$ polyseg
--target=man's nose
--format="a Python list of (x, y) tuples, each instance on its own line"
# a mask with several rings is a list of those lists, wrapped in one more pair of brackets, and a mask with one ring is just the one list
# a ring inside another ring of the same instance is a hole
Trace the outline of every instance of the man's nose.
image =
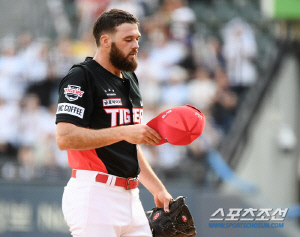
[(134, 42), (132, 48), (134, 49), (138, 49), (139, 48), (139, 44), (138, 40), (134, 40)]

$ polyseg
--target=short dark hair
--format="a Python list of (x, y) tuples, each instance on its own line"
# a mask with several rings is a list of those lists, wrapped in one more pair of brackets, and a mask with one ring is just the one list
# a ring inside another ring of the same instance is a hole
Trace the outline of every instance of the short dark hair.
[(117, 30), (115, 28), (120, 25), (124, 23), (139, 24), (139, 22), (137, 18), (128, 12), (120, 9), (110, 9), (110, 10), (103, 12), (96, 21), (93, 28), (93, 33), (97, 46), (101, 45), (100, 44), (100, 38), (103, 33), (113, 33)]

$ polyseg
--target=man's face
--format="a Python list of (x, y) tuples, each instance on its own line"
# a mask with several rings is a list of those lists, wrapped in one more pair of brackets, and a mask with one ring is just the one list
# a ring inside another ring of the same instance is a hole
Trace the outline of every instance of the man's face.
[(110, 61), (114, 67), (120, 70), (134, 72), (138, 65), (137, 58), (137, 53), (139, 47), (138, 42), (140, 35), (137, 24), (124, 23), (117, 27), (116, 26), (117, 31), (114, 35), (112, 44), (111, 45), (110, 54), (109, 52)]

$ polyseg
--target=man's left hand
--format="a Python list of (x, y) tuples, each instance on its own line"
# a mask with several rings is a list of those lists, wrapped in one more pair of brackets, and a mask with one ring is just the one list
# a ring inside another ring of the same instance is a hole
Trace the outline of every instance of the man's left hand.
[(158, 193), (158, 194), (154, 196), (154, 201), (156, 205), (156, 207), (163, 207), (165, 212), (168, 213), (169, 213), (169, 205), (173, 200), (172, 196), (165, 190)]

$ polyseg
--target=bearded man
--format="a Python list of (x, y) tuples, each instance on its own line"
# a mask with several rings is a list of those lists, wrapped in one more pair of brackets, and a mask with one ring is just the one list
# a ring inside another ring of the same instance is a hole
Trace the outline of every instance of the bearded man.
[(73, 236), (80, 237), (95, 237), (104, 236), (111, 237), (130, 236), (148, 237), (152, 236), (151, 231), (140, 200), (138, 186), (140, 181), (153, 194), (156, 207), (163, 207), (165, 211), (169, 213), (169, 204), (173, 198), (153, 171), (143, 154), (139, 144), (156, 145), (162, 140), (158, 132), (146, 125), (141, 125), (141, 119), (143, 112), (143, 104), (138, 85), (138, 80), (134, 72), (137, 66), (138, 41), (141, 35), (138, 29), (138, 20), (130, 13), (117, 9), (112, 9), (101, 14), (94, 25), (93, 32), (97, 47), (95, 58), (87, 57), (85, 61), (72, 67), (69, 72), (62, 80), (59, 87), (59, 98), (56, 116), (57, 129), (56, 134), (57, 146), (62, 150), (67, 150), (69, 166), (72, 170), (72, 176), (64, 191), (62, 204), (63, 214)]

